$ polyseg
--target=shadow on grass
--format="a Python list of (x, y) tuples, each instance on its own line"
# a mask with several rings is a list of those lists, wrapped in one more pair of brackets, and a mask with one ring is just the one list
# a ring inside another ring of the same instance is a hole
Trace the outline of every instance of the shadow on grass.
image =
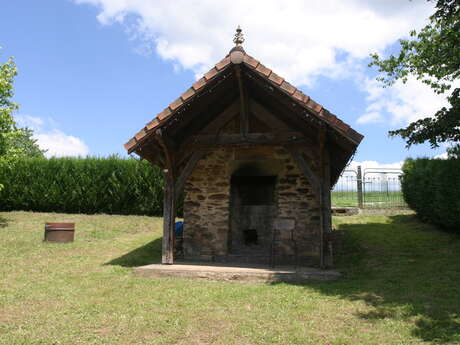
[(160, 262), (161, 258), (162, 238), (158, 238), (148, 243), (141, 247), (135, 249), (130, 252), (110, 261), (105, 264), (107, 265), (117, 265), (125, 267), (136, 267)]
[(372, 310), (356, 315), (361, 318), (368, 320), (395, 319), (414, 323), (413, 335), (427, 342), (460, 344), (460, 255), (460, 236), (442, 232), (420, 222), (412, 215), (399, 215), (390, 217), (391, 221), (387, 223), (341, 224), (338, 229), (344, 231), (343, 253), (337, 257), (337, 268), (344, 273), (345, 278), (335, 282), (308, 284), (324, 294), (346, 299), (364, 301)]
[[(332, 282), (315, 282), (307, 284), (323, 294), (353, 301), (362, 301), (369, 307), (367, 311), (356, 314), (358, 318), (370, 321), (387, 320), (402, 321), (408, 324), (413, 324), (412, 335), (424, 341), (445, 344), (460, 344), (460, 255), (460, 236), (442, 232), (420, 222), (412, 215), (397, 215), (389, 217), (391, 222), (381, 223), (376, 222), (339, 225), (338, 230), (343, 231), (343, 250), (336, 258), (337, 269), (344, 273), (344, 279)], [(107, 263), (109, 265), (118, 265), (126, 267), (134, 267), (161, 262), (161, 237)]]
[(0, 228), (3, 228), (7, 226), (8, 225), (8, 221), (7, 219), (0, 216)]

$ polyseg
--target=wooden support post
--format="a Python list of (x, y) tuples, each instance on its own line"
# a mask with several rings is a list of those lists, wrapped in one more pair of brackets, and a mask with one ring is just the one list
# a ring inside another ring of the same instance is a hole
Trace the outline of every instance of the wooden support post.
[(357, 168), (357, 190), (358, 206), (359, 208), (363, 208), (363, 187), (362, 170), (360, 164)]
[(321, 222), (320, 229), (321, 232), (320, 237), (320, 264), (321, 268), (325, 268), (325, 244), (324, 242), (325, 234), (331, 231), (332, 222), (331, 221), (331, 198), (330, 191), (331, 193), (330, 176), (330, 157), (326, 145), (326, 128), (321, 128), (319, 135), (319, 143), (320, 157), (319, 161), (321, 170), (320, 192), (321, 196), (320, 201), (320, 207), (321, 213), (320, 218)]
[(235, 66), (235, 72), (237, 77), (240, 96), (240, 108), (241, 106), (240, 115), (240, 134), (242, 137), (246, 137), (249, 131), (249, 126), (248, 101), (246, 91), (244, 87), (240, 66)]
[(176, 206), (175, 197), (174, 184), (174, 180), (170, 177), (168, 172), (166, 172), (165, 175), (164, 208), (163, 217), (164, 217), (163, 230), (162, 253), (162, 264), (173, 264), (174, 262), (175, 219)]
[(158, 141), (160, 144), (164, 152), (166, 162), (164, 172), (165, 179), (164, 198), (163, 221), (162, 259), (162, 264), (174, 264), (174, 252), (175, 230), (176, 203), (175, 200), (175, 171), (174, 156), (173, 154), (166, 144), (160, 129), (156, 132)]
[(325, 147), (324, 152), (324, 169), (323, 192), (323, 202), (324, 208), (323, 206), (324, 217), (323, 215), (324, 223), (324, 230), (326, 234), (332, 230), (331, 207), (331, 188), (330, 179), (331, 181), (330, 172), (330, 158), (328, 150)]

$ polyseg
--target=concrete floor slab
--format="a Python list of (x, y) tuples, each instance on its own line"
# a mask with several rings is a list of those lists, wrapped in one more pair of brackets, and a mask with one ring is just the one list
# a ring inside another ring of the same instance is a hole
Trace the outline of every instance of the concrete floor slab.
[(331, 270), (322, 270), (314, 268), (304, 267), (295, 267), (291, 266), (270, 268), (269, 266), (261, 265), (249, 265), (213, 263), (186, 263), (183, 262), (171, 265), (155, 264), (137, 267), (133, 270), (136, 276), (152, 278), (181, 278), (200, 279), (222, 281), (237, 281), (260, 282), (303, 282), (311, 280), (336, 280), (342, 276), (339, 272)]

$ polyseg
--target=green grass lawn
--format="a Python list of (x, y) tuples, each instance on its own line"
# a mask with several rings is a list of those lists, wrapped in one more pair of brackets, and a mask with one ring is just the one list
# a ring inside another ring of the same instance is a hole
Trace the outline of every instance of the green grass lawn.
[[(75, 215), (18, 212), (0, 213), (0, 344), (72, 344), (316, 344), (460, 344), (460, 238), (420, 223), (411, 215), (360, 215), (333, 219), (336, 227), (344, 232), (344, 252), (336, 259), (339, 270), (344, 273), (344, 278), (334, 282), (313, 282), (301, 285), (283, 283), (273, 284), (230, 283), (171, 279), (154, 280), (133, 277), (131, 267), (159, 261), (161, 219), (135, 216)], [(42, 243), (45, 221), (73, 221), (77, 223), (76, 242), (69, 244)]]
[[(401, 191), (391, 191), (387, 192), (381, 191), (365, 191), (363, 194), (363, 202), (364, 208), (403, 208), (407, 209), (408, 207), (404, 200), (403, 195)], [(331, 201), (333, 206), (342, 207), (358, 207), (358, 196), (356, 191), (331, 191)]]

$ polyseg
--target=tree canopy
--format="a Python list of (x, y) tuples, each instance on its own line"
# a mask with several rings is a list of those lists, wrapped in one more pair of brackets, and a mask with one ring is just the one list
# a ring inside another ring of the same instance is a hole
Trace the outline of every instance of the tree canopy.
[[(18, 109), (18, 105), (12, 101), (14, 94), (14, 79), (17, 74), (17, 68), (12, 58), (10, 58), (4, 63), (0, 63), (0, 164), (13, 164), (14, 160), (20, 157), (44, 157), (44, 150), (40, 149), (36, 141), (33, 137), (33, 131), (28, 128), (19, 128), (14, 120), (13, 113)], [(3, 187), (0, 180), (0, 191)]]
[(18, 105), (12, 101), (14, 94), (14, 79), (17, 74), (17, 68), (12, 58), (9, 58), (6, 62), (0, 65), (0, 159), (15, 158), (24, 156), (33, 157), (43, 157), (44, 151), (40, 149), (33, 137), (33, 131), (28, 128), (19, 128), (14, 120), (13, 113), (18, 109)]
[(19, 106), (10, 99), (13, 97), (13, 82), (17, 72), (16, 66), (10, 57), (6, 62), (0, 65), (0, 158), (6, 154), (9, 140), (13, 135), (15, 123), (12, 114)]
[(435, 7), (435, 11), (429, 18), (429, 23), (418, 32), (414, 30), (410, 32), (410, 39), (401, 39), (399, 54), (391, 55), (386, 59), (381, 59), (378, 54), (372, 54), (370, 66), (377, 66), (379, 71), (384, 74), (377, 79), (383, 82), (385, 86), (391, 86), (397, 79), (406, 82), (409, 75), (413, 75), (432, 88), (434, 92), (440, 94), (451, 92), (447, 99), (450, 106), (441, 108), (434, 114), (421, 114), (427, 117), (411, 123), (407, 127), (388, 132), (390, 136), (400, 136), (406, 140), (407, 146), (429, 142), (432, 148), (437, 147), (442, 143), (448, 142), (454, 144), (449, 154), (456, 156), (460, 151), (460, 87), (450, 91), (455, 80), (460, 80), (460, 2), (456, 0), (437, 0)]

